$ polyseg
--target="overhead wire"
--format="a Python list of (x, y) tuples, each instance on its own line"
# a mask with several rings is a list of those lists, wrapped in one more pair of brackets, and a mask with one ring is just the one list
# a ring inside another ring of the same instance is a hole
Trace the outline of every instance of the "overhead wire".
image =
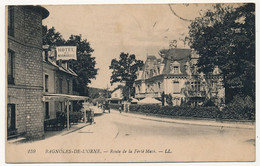
[(194, 20), (187, 19), (180, 16), (175, 12), (170, 4), (168, 4), (169, 7), (171, 11), (175, 16), (184, 21), (191, 22)]

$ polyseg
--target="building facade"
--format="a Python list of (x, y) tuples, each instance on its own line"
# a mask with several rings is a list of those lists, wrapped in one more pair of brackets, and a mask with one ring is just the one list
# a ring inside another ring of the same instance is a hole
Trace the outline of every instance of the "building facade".
[(194, 53), (189, 49), (172, 48), (170, 49), (161, 50), (161, 58), (157, 58), (154, 56), (147, 56), (144, 67), (138, 71), (137, 78), (135, 82), (135, 98), (140, 99), (147, 97), (152, 97), (157, 99), (162, 100), (162, 95), (170, 96), (170, 100), (172, 100), (172, 104), (178, 106), (183, 104), (188, 103), (192, 105), (201, 104), (209, 100), (211, 100), (217, 105), (225, 102), (225, 90), (222, 83), (222, 77), (220, 69), (217, 66), (213, 69), (211, 74), (207, 75), (198, 72), (196, 64), (199, 57), (198, 55)]
[(124, 98), (123, 95), (123, 86), (121, 85), (117, 86), (111, 93), (111, 98), (109, 98), (109, 102), (112, 103), (120, 104), (122, 103)]
[(18, 134), (24, 134), (28, 138), (40, 138), (44, 136), (44, 130), (43, 125), (44, 117), (42, 99), (43, 83), (42, 72), (43, 74), (42, 53), (42, 19), (48, 17), (49, 13), (45, 8), (38, 6), (7, 6), (8, 14), (8, 31), (7, 70), (7, 90), (8, 88), (7, 97), (7, 136), (11, 137)]
[[(73, 95), (73, 79), (78, 76), (77, 75), (68, 65), (68, 61), (56, 61), (55, 55), (55, 49), (50, 49), (48, 48), (43, 51), (43, 96), (54, 95), (58, 95), (62, 96), (62, 94), (69, 95)], [(44, 113), (45, 121), (48, 120), (57, 118), (57, 113), (61, 112), (65, 113), (66, 106), (65, 101), (59, 100), (61, 101), (57, 101), (53, 100), (54, 101), (48, 101), (44, 102)], [(73, 101), (69, 102), (69, 111), (73, 111), (73, 106), (72, 102)]]

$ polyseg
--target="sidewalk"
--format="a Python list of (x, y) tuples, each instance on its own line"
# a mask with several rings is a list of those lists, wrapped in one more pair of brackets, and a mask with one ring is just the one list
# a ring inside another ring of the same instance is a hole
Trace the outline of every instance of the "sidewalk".
[(160, 122), (173, 123), (185, 124), (194, 125), (208, 126), (217, 127), (223, 127), (236, 128), (251, 129), (255, 129), (255, 122), (238, 122), (222, 121), (224, 122), (213, 120), (215, 119), (183, 119), (171, 117), (167, 117), (158, 115), (147, 114), (143, 114), (131, 112), (125, 113), (126, 112), (122, 112), (122, 115), (130, 117), (143, 119), (147, 120), (151, 120)]
[[(68, 131), (67, 128), (62, 129), (64, 130), (56, 131), (46, 131), (44, 134), (44, 140), (52, 137), (59, 136), (63, 136), (71, 133), (81, 129), (91, 124), (87, 123), (79, 123), (77, 124), (72, 124), (70, 128), (69, 129)], [(6, 142), (11, 143), (17, 144), (26, 142), (39, 141), (37, 140), (27, 140), (26, 138), (22, 137), (17, 137), (19, 138), (9, 140)]]

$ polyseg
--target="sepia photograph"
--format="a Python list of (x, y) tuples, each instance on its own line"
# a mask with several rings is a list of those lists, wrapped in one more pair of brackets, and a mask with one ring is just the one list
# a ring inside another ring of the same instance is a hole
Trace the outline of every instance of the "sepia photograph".
[(6, 90), (5, 99), (5, 163), (154, 163), (197, 162), (256, 162), (256, 24), (256, 4), (247, 2), (242, 3), (201, 3), (123, 4), (93, 4), (5, 5), (5, 45), (5, 84)]

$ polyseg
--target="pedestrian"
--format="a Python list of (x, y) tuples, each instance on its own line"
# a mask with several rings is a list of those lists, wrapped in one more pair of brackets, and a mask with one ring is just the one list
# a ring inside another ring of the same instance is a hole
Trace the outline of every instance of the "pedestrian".
[(119, 110), (120, 114), (122, 112), (121, 107), (120, 105)]

